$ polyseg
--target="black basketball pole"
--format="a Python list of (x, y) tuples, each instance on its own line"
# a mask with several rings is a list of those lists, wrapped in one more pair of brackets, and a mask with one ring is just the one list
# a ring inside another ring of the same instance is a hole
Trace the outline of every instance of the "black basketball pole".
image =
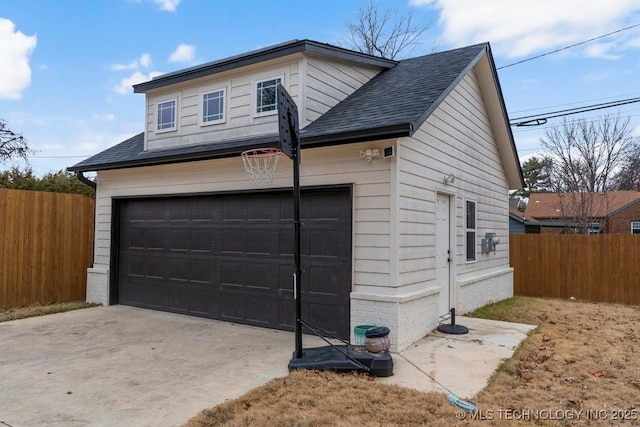
[(300, 150), (298, 138), (292, 138), (293, 170), (293, 188), (294, 210), (294, 251), (295, 263), (294, 280), (296, 313), (295, 332), (295, 358), (302, 358), (302, 327), (301, 323), (302, 309), (302, 291), (301, 280), (302, 272), (301, 267), (300, 218), (300, 168), (299, 155)]
[(278, 120), (279, 130), (280, 148), (293, 162), (293, 188), (294, 210), (294, 250), (295, 266), (293, 278), (294, 282), (295, 318), (294, 332), (295, 336), (295, 359), (302, 359), (302, 290), (301, 247), (300, 230), (301, 226), (300, 215), (300, 151), (298, 116), (297, 106), (282, 84), (278, 83), (277, 88)]

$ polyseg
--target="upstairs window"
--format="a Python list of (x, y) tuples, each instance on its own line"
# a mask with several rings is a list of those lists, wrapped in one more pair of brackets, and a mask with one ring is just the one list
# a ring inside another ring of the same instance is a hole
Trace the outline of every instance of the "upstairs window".
[(160, 102), (157, 105), (157, 131), (162, 132), (171, 131), (176, 129), (176, 99)]
[(467, 200), (465, 204), (465, 222), (466, 244), (466, 261), (476, 261), (476, 202)]
[(260, 115), (265, 113), (274, 112), (277, 110), (277, 85), (283, 80), (280, 78), (276, 78), (256, 82), (256, 114)]
[(640, 234), (640, 221), (631, 221), (631, 234)]
[(223, 89), (202, 94), (202, 120), (203, 124), (212, 124), (224, 122), (225, 96), (225, 90)]

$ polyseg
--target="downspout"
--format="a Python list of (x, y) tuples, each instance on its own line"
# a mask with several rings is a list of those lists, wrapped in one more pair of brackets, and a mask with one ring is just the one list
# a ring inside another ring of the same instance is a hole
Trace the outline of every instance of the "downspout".
[(84, 176), (83, 172), (81, 171), (76, 171), (76, 175), (79, 181), (91, 187), (95, 191), (97, 187), (96, 183), (88, 178)]
[[(95, 209), (96, 196), (97, 184), (85, 176), (82, 171), (76, 171), (76, 176), (79, 181), (90, 187), (94, 190), (94, 208)], [(88, 268), (93, 268), (94, 264), (95, 248), (95, 232), (96, 218), (96, 214), (95, 210), (94, 210), (93, 223), (93, 240), (91, 258), (91, 264)]]

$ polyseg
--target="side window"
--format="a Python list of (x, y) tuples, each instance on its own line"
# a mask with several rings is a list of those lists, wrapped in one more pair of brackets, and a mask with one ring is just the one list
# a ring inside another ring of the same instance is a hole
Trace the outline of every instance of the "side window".
[(176, 129), (176, 99), (171, 99), (173, 100), (169, 100), (157, 103), (157, 107), (156, 111), (157, 115), (157, 132), (171, 131)]
[(224, 116), (225, 106), (225, 90), (221, 89), (205, 93), (202, 96), (202, 124), (212, 124), (224, 122), (225, 118)]
[(466, 261), (476, 261), (476, 202), (467, 200), (465, 204), (465, 223), (466, 245)]
[(277, 109), (277, 85), (283, 80), (280, 78), (267, 79), (269, 80), (258, 81), (256, 84), (256, 114), (261, 115), (266, 113), (275, 112)]
[(631, 234), (640, 234), (640, 221), (631, 221)]

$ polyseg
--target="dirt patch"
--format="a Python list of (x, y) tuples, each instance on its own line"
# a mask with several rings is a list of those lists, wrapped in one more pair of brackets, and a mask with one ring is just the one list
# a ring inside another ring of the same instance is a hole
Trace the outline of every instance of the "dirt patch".
[(98, 306), (99, 304), (88, 303), (83, 301), (76, 301), (74, 302), (67, 302), (42, 305), (37, 304), (27, 307), (7, 309), (5, 310), (0, 310), (0, 322), (45, 315), (50, 314)]
[(189, 426), (384, 426), (533, 425), (640, 425), (640, 327), (640, 307), (528, 298), (514, 298), (476, 312), (475, 316), (539, 325), (509, 361), (502, 364), (487, 386), (473, 401), (480, 410), (473, 421), (468, 414), (460, 421), (460, 413), (448, 403), (444, 394), (419, 392), (399, 387), (383, 385), (368, 377), (356, 375), (339, 375), (323, 372), (295, 372), (285, 378), (276, 379), (240, 398), (204, 411), (189, 421)]

